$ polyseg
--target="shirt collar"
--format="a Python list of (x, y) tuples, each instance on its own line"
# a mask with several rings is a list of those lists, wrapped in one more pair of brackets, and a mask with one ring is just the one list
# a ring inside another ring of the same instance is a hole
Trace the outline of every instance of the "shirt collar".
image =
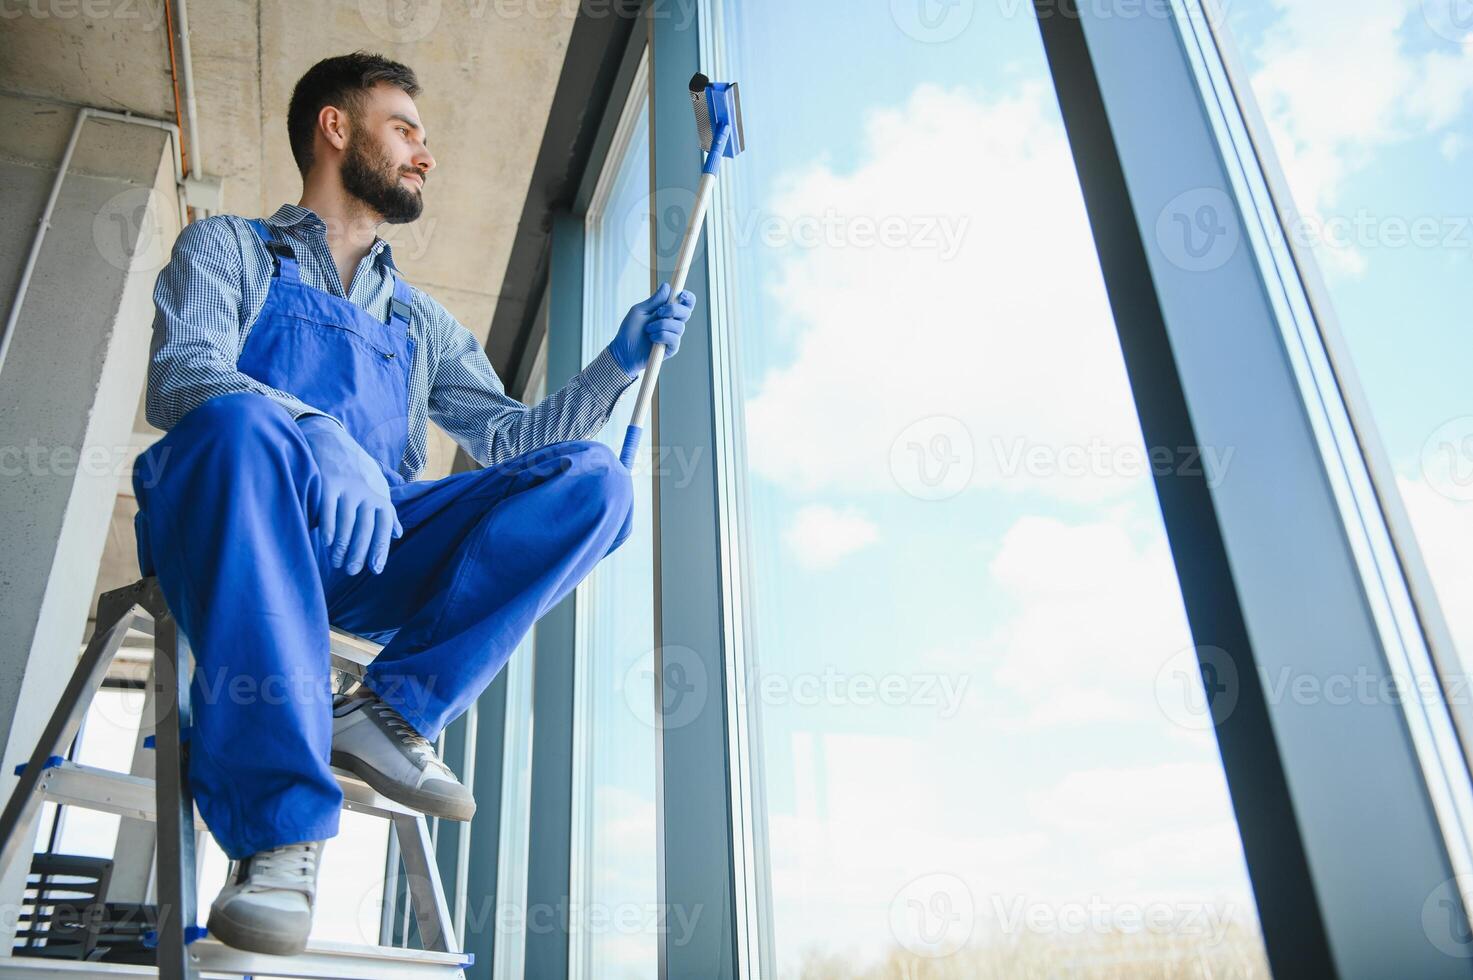
[[(325, 235), (326, 227), (320, 216), (310, 209), (294, 203), (283, 203), (272, 216), (264, 219), (267, 223), (284, 229), (297, 225), (302, 225), (308, 230), (320, 235)], [(388, 241), (377, 235), (369, 251), (369, 255), (374, 256), (398, 273), (398, 269), (392, 255), (392, 249)]]

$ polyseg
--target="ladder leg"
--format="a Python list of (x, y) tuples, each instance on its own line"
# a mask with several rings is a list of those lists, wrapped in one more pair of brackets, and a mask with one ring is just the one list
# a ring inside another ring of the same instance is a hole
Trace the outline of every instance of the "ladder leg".
[[(459, 823), (457, 834), (457, 853), (454, 885), (455, 889), (454, 914), (454, 935), (464, 941), (468, 899), (468, 886), (472, 822)], [(466, 714), (466, 720), (461, 767), (464, 777), (464, 784), (469, 791), (474, 792), (475, 786), (476, 756), (479, 724), (477, 704), (473, 702)]]
[(436, 864), (426, 818), (420, 814), (395, 814), (392, 819), (405, 867), (410, 898), (424, 950), (449, 951), (457, 948), (449, 909)]
[(391, 832), (388, 836), (386, 851), (383, 904), (381, 910), (378, 945), (385, 946), (394, 945), (394, 922), (397, 910), (400, 862), (397, 829), (391, 825)]
[(80, 659), (56, 709), (47, 724), (0, 818), (0, 879), (4, 878), (30, 839), (30, 830), (40, 811), (42, 799), (37, 790), (50, 758), (61, 754), (76, 734), (93, 696), (99, 687), (134, 618), (134, 612), (150, 579), (106, 593), (100, 599), (96, 629)]
[[(107, 899), (114, 902), (153, 903), (152, 878), (155, 861), (156, 829), (152, 821), (125, 817), (121, 819), (114, 849), (114, 863)], [(150, 665), (143, 694), (139, 727), (129, 774), (152, 779), (156, 776), (155, 751), (144, 746), (144, 738), (150, 734), (154, 708), (155, 667)]]
[(186, 930), (197, 926), (196, 862), (192, 796), (187, 779), (187, 747), (181, 738), (192, 722), (187, 661), (188, 645), (159, 595), (156, 605), (150, 604), (155, 620), (155, 727), (157, 831), (156, 870), (159, 904), (157, 953), (160, 980), (195, 980), (198, 974), (188, 955)]

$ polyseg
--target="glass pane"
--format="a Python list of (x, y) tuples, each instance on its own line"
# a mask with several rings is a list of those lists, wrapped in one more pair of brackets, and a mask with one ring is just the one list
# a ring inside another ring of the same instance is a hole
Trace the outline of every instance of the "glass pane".
[[(501, 819), (496, 881), (493, 976), (499, 980), (517, 980), (525, 975), (525, 947), (527, 878), (530, 820), (533, 711), (534, 655), (537, 629), (535, 623), (507, 663), (507, 695), (502, 767)], [(547, 341), (544, 329), (524, 403), (535, 404), (547, 395)], [(493, 928), (493, 923), (478, 923), (468, 918), (467, 933)], [(538, 315), (546, 319), (547, 307), (545, 296)], [(480, 907), (473, 902), (470, 907), (473, 913)]]
[(1152, 480), (1152, 469), (1201, 466), (1174, 447), (1144, 446), (1075, 172), (1029, 4), (742, 4), (711, 1), (719, 27), (707, 54), (713, 74), (741, 82), (747, 152), (724, 166), (715, 213), (715, 339), (729, 385), (723, 410), (741, 432), (726, 472), (747, 547), (743, 608), (753, 673), (746, 696), (762, 741), (754, 749), (769, 852), (771, 951), (779, 977), (1267, 976), (1256, 912)]
[(1473, 361), (1473, 334), (1466, 328), (1473, 303), (1473, 188), (1465, 177), (1473, 152), (1473, 73), (1468, 70), (1473, 18), (1464, 0), (1425, 0), (1421, 3), (1234, 0), (1227, 22), (1302, 219), (1289, 233), (1315, 255), (1336, 315), (1456, 645), (1466, 664), (1473, 653), (1473, 516), (1473, 393), (1467, 368)]
[[(467, 919), (468, 934), (494, 928), (494, 976), (500, 980), (524, 976), (527, 876), (530, 821), (533, 711), (532, 699), (536, 629), (534, 625), (507, 663), (507, 696), (502, 767), (501, 820), (494, 908), (496, 917), (493, 924)], [(469, 909), (473, 915), (481, 908), (473, 899)], [(527, 404), (533, 404), (543, 396), (534, 392)]]
[[(575, 710), (574, 886), (573, 975), (598, 978), (651, 977), (656, 973), (656, 732), (652, 726), (653, 680), (650, 669), (653, 640), (653, 548), (649, 437), (644, 438), (634, 468), (635, 517), (631, 536), (578, 587), (578, 673)], [(648, 203), (650, 171), (647, 77), (643, 66), (635, 80), (586, 220), (584, 363), (591, 361), (612, 339), (614, 327), (630, 305), (650, 296)], [(620, 451), (636, 397), (627, 391), (604, 429), (595, 437)]]

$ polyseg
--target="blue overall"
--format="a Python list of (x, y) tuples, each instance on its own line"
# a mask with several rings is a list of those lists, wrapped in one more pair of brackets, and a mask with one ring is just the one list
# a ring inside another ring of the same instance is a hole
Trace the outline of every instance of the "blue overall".
[(431, 741), (477, 699), (536, 621), (628, 537), (632, 526), (632, 480), (611, 449), (599, 441), (567, 441), (545, 446), (500, 464), (435, 480), (406, 482), (397, 470), (407, 443), (410, 292), (397, 275), (387, 324), (355, 304), (302, 282), (292, 250), (261, 222), (252, 223), (278, 260), (267, 299), (240, 352), (237, 370), (337, 418), (383, 469), (404, 534), (393, 541), (382, 573), (334, 569), (309, 505), (321, 476), (308, 443), (287, 409), (256, 391), (217, 396), (199, 404), (139, 458), (132, 477), (139, 508), (136, 525), (142, 574), (154, 574), (195, 655), (188, 776), (201, 814), (224, 852), (234, 860), (282, 844), (334, 837), (343, 796), (330, 770), (331, 715), (329, 624), (386, 644), (366, 673), (366, 683)]

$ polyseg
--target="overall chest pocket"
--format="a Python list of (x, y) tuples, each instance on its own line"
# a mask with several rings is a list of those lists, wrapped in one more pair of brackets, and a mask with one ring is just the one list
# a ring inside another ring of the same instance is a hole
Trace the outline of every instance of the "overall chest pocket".
[(247, 337), (236, 368), (264, 383), (294, 395), (324, 412), (356, 402), (363, 407), (375, 402), (402, 412), (407, 406), (407, 376), (413, 343), (405, 337), (396, 344), (387, 336), (370, 338), (356, 325), (306, 318), (282, 312), (271, 312), (255, 325)]
[(393, 360), (399, 356), (399, 352), (393, 349), (393, 340), (387, 333), (388, 327), (379, 326), (371, 335), (360, 324), (349, 324), (325, 320), (312, 320), (287, 314), (276, 314), (294, 322), (297, 329), (317, 329), (327, 331), (336, 331), (349, 338), (349, 342), (358, 344), (365, 352), (374, 354), (385, 360)]

